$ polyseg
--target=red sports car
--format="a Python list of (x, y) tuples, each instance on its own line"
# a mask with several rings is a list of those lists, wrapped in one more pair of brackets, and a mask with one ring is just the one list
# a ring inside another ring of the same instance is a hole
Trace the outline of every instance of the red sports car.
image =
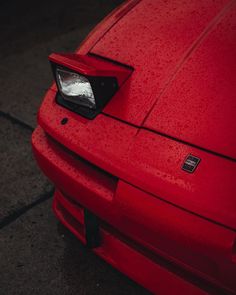
[(56, 187), (53, 209), (58, 219), (84, 243), (108, 262), (155, 294), (164, 295), (236, 294), (236, 1), (218, 0), (176, 1), (131, 0), (124, 3), (100, 24), (96, 28), (73, 54), (53, 54), (49, 56), (55, 81), (47, 93), (38, 115), (38, 126), (32, 136), (33, 151), (40, 167)]

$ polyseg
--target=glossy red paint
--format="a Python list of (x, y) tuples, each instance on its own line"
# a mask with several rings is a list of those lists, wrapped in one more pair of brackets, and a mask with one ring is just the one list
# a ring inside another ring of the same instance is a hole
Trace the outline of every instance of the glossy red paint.
[[(49, 135), (70, 150), (113, 175), (125, 180), (146, 191), (170, 202), (232, 228), (236, 229), (235, 201), (236, 189), (235, 177), (236, 173), (236, 166), (234, 162), (182, 143), (170, 139), (146, 130), (139, 131), (134, 127), (123, 123), (104, 115), (99, 115), (96, 119), (89, 121), (59, 106), (55, 101), (55, 92), (50, 89), (40, 109), (38, 116), (39, 123)], [(193, 174), (189, 174), (180, 169), (187, 154), (194, 154), (203, 160)], [(62, 126), (60, 122), (65, 117), (69, 118), (68, 124)]]
[(195, 1), (157, 1), (148, 0), (150, 1), (142, 1), (137, 5), (128, 13), (92, 48), (91, 52), (131, 66), (135, 69), (131, 79), (127, 81), (120, 91), (107, 106), (104, 111), (106, 113), (130, 123), (140, 126), (152, 107), (167, 85), (173, 78), (180, 66), (190, 57), (193, 47), (198, 42), (202, 41), (199, 37), (204, 31), (208, 32), (209, 25), (216, 16), (221, 15), (228, 0), (207, 1), (203, 0)]
[[(154, 262), (154, 260), (144, 256), (141, 251), (137, 251), (136, 249), (125, 242), (121, 239), (117, 239), (105, 225), (101, 230), (102, 239), (103, 241), (102, 246), (94, 250), (95, 253), (104, 259), (109, 263), (124, 273), (130, 276), (155, 294), (182, 294), (205, 295), (208, 293), (199, 288), (196, 287), (179, 276), (172, 273), (164, 266)], [(83, 210), (76, 205), (71, 205), (61, 193), (57, 191), (54, 196), (53, 210), (62, 223), (66, 226), (85, 244), (84, 233), (84, 225)], [(76, 210), (76, 219), (72, 219), (69, 217), (67, 212), (72, 212)], [(181, 289), (181, 293), (177, 291)]]
[(236, 101), (235, 97), (236, 89), (236, 60), (235, 56), (236, 50), (236, 5), (225, 14), (223, 18), (205, 38), (204, 42), (192, 53), (191, 57), (185, 64), (176, 76), (168, 89), (162, 94), (154, 108), (144, 124), (145, 127), (174, 137), (226, 156), (236, 159), (236, 119)]
[[(93, 251), (155, 294), (236, 294), (236, 225), (235, 138), (233, 134), (235, 123), (235, 82), (235, 40), (233, 33), (235, 29), (235, 1), (131, 1), (123, 6), (94, 31), (78, 51), (76, 61), (92, 60), (92, 71), (101, 69), (101, 62), (106, 70), (113, 60), (133, 67), (134, 71), (111, 100), (102, 113), (92, 120), (87, 120), (57, 104), (55, 98), (57, 89), (54, 84), (46, 95), (38, 115), (38, 126), (32, 136), (33, 151), (40, 167), (56, 186), (53, 208), (57, 217), (85, 244), (84, 208), (89, 208), (101, 221), (102, 244)], [(182, 171), (181, 166), (189, 153), (200, 158), (201, 162), (192, 174)], [(54, 55), (54, 62), (69, 66), (62, 55), (63, 63)], [(81, 70), (81, 64), (74, 63), (74, 70)], [(68, 118), (67, 124), (61, 125), (62, 118)]]
[[(152, 259), (157, 265), (161, 263), (161, 274), (165, 279), (166, 273), (171, 272), (175, 279), (183, 285), (182, 289), (201, 294), (207, 293), (209, 289), (220, 288), (225, 285), (229, 288), (235, 288), (235, 282), (234, 275), (236, 266), (233, 261), (233, 244), (235, 240), (235, 232), (231, 230), (190, 213), (132, 186), (124, 181), (96, 169), (96, 167), (72, 154), (68, 153), (66, 149), (56, 142), (39, 127), (34, 132), (33, 139), (34, 152), (41, 168), (44, 172), (55, 184), (58, 190), (66, 193), (62, 194), (57, 191), (54, 202), (54, 209), (57, 215), (84, 242), (84, 235), (82, 210), (80, 206), (89, 208), (106, 223), (119, 230), (122, 234), (118, 234), (109, 229), (106, 231), (112, 238), (115, 245), (123, 241), (126, 247), (130, 247), (130, 240), (134, 252), (140, 255), (141, 265), (148, 267), (145, 261)], [(154, 274), (150, 279), (137, 280), (156, 294), (164, 288), (173, 294), (180, 294), (172, 292), (173, 285), (169, 286), (165, 285), (169, 278), (169, 274), (163, 284), (150, 284)], [(136, 280), (138, 274), (133, 266), (136, 262), (130, 261), (130, 264), (126, 264), (124, 272)], [(101, 252), (108, 261), (115, 259), (112, 264), (118, 263), (114, 256), (110, 257), (110, 251), (113, 251), (113, 246), (107, 253), (103, 248), (103, 243), (97, 252)], [(192, 280), (197, 280), (197, 288), (192, 284)], [(190, 275), (197, 274), (202, 280)], [(75, 219), (79, 222), (80, 227), (73, 221)], [(185, 276), (185, 285), (181, 276)], [(80, 232), (76, 232), (78, 228), (82, 228)], [(206, 281), (212, 282), (210, 287)], [(118, 266), (122, 271), (124, 266)], [(160, 261), (160, 255), (164, 261)], [(158, 270), (154, 276), (158, 276)], [(57, 197), (59, 193), (61, 197)], [(176, 279), (176, 271), (178, 274)]]
[(128, 78), (132, 74), (132, 69), (130, 68), (115, 64), (111, 62), (106, 62), (102, 59), (94, 56), (89, 55), (71, 54), (58, 54), (54, 53), (49, 56), (49, 60), (53, 63), (58, 65), (63, 66), (79, 73), (86, 76), (101, 77), (113, 77), (117, 78), (118, 85), (121, 86)]
[(87, 54), (96, 43), (103, 38), (104, 35), (121, 19), (134, 7), (142, 0), (129, 0), (124, 3), (111, 12), (106, 18), (95, 27), (80, 45), (76, 51), (79, 54)]

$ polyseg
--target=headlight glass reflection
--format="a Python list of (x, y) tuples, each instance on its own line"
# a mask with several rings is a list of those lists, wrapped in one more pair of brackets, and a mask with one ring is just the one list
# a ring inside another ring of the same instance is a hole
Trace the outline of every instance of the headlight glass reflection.
[(79, 74), (69, 71), (63, 69), (57, 68), (56, 73), (57, 82), (60, 89), (59, 89), (64, 99), (68, 100), (76, 104), (91, 108), (91, 109), (95, 109), (96, 108), (96, 104), (95, 99), (91, 85), (88, 79), (85, 77)]

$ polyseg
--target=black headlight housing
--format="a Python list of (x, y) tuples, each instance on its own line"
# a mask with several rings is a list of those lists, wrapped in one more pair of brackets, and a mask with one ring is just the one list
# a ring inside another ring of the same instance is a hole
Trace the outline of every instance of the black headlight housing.
[(118, 65), (111, 62), (95, 56), (87, 55), (84, 56), (75, 54), (56, 54), (54, 53), (49, 56), (55, 80), (57, 85), (58, 91), (56, 98), (57, 103), (89, 119), (95, 118), (102, 110), (108, 102), (115, 94), (132, 72), (132, 69), (129, 67)]

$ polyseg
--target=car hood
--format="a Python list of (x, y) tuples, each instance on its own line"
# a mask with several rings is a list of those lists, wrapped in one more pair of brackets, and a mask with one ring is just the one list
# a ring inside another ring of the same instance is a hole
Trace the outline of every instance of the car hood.
[(236, 101), (235, 97), (236, 89), (236, 62), (235, 58), (236, 48), (235, 35), (236, 17), (235, 6), (227, 1), (168, 1), (148, 1), (140, 2), (113, 26), (108, 31), (89, 52), (133, 67), (134, 71), (130, 79), (126, 81), (120, 90), (104, 109), (104, 113), (136, 126), (149, 129), (177, 140), (229, 158), (236, 159), (236, 140), (235, 133)]

